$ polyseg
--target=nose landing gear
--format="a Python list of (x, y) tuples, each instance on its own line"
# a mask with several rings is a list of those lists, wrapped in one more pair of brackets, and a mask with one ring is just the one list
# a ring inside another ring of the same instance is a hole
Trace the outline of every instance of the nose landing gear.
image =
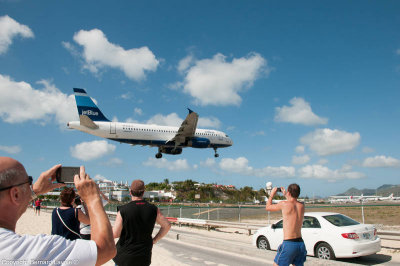
[(162, 158), (162, 155), (160, 147), (158, 148), (158, 152), (155, 156), (155, 158), (159, 159)]
[(217, 158), (219, 157), (219, 154), (217, 152), (217, 148), (216, 147), (212, 148), (214, 149), (215, 153), (214, 157)]

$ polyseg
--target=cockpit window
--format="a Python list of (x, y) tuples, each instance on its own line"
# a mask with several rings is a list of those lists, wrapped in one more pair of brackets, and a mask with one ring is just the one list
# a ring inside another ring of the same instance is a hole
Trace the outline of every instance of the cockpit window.
[(225, 135), (225, 137), (230, 137), (227, 135)]

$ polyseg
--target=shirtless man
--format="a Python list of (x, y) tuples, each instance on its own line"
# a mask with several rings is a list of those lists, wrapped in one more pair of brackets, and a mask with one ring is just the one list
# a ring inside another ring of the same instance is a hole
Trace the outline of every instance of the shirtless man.
[(277, 254), (274, 260), (274, 266), (278, 265), (283, 266), (292, 264), (298, 266), (304, 265), (307, 253), (305, 247), (301, 234), (301, 230), (304, 216), (304, 204), (297, 201), (300, 191), (300, 187), (296, 184), (290, 184), (286, 192), (285, 188), (281, 187), (281, 191), (285, 197), (287, 201), (282, 201), (277, 204), (272, 204), (272, 200), (277, 192), (278, 188), (273, 188), (270, 196), (266, 205), (266, 211), (282, 211), (283, 221), (283, 225), (284, 241), (278, 248)]

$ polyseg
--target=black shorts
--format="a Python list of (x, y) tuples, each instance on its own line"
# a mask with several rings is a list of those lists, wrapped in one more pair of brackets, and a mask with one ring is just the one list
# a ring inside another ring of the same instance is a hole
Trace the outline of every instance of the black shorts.
[(40, 210), (41, 207), (40, 206), (36, 206), (36, 210)]

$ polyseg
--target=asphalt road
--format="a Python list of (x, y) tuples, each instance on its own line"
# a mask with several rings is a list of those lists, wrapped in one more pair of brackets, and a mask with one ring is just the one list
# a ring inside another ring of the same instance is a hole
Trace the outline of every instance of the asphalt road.
[(174, 259), (182, 263), (189, 265), (224, 265), (241, 266), (246, 265), (250, 266), (267, 265), (273, 265), (273, 256), (270, 256), (263, 260), (259, 259), (223, 251), (196, 245), (186, 243), (181, 241), (168, 239), (164, 239), (158, 244), (163, 248), (174, 254)]
[[(192, 265), (272, 265), (276, 252), (272, 251), (258, 250), (249, 243), (234, 242), (224, 239), (207, 237), (201, 234), (184, 232), (178, 228), (174, 228), (169, 233), (167, 237), (163, 239), (162, 247), (176, 255), (175, 259), (185, 264)], [(347, 259), (339, 259), (336, 261), (326, 261), (317, 259), (313, 257), (307, 257), (306, 265), (377, 265), (396, 266), (400, 265), (398, 261), (392, 261), (392, 257), (388, 255), (377, 254), (357, 258)]]

